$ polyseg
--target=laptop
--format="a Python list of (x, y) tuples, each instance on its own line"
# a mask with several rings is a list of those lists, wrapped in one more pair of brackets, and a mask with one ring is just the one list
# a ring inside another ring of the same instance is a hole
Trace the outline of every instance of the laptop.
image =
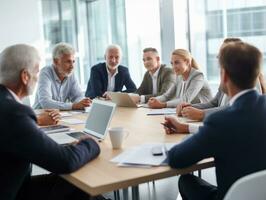
[(108, 128), (116, 107), (116, 104), (110, 102), (98, 100), (93, 100), (90, 111), (90, 113), (87, 118), (85, 125), (85, 127), (83, 131), (62, 132), (58, 133), (48, 134), (49, 137), (59, 144), (65, 144), (73, 142), (78, 140), (82, 137), (88, 135), (90, 135), (102, 140), (106, 137)]
[(142, 105), (138, 104), (137, 104), (133, 101), (128, 93), (114, 92), (108, 92), (108, 94), (111, 98), (111, 101), (115, 103), (116, 103), (117, 106), (124, 107), (136, 107), (134, 108), (142, 107)]

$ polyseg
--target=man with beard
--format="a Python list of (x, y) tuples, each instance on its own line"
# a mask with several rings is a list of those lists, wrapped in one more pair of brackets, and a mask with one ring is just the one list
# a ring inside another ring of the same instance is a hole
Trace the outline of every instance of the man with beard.
[(35, 102), (33, 108), (36, 109), (44, 109), (75, 110), (79, 110), (83, 109), (91, 104), (91, 100), (83, 97), (82, 92), (73, 72), (75, 60), (75, 50), (69, 44), (63, 43), (59, 43), (54, 47), (53, 52), (53, 65), (44, 67), (41, 71), (38, 84), (38, 88), (36, 94)]
[[(90, 196), (70, 184), (58, 176), (58, 174), (64, 174), (73, 172), (99, 155), (100, 150), (98, 145), (93, 139), (88, 137), (82, 139), (77, 143), (63, 146), (56, 143), (38, 128), (36, 116), (31, 108), (22, 104), (21, 100), (31, 94), (36, 84), (38, 76), (40, 59), (38, 52), (34, 47), (23, 44), (18, 44), (6, 48), (0, 55), (0, 122), (1, 126), (0, 145), (1, 164), (0, 167), (0, 199), (3, 200), (64, 200), (91, 200)], [(31, 176), (31, 164), (33, 163), (53, 173), (47, 175)], [(95, 199), (105, 199), (100, 196)]]
[(134, 96), (132, 97), (136, 102), (145, 103), (152, 97), (160, 96), (161, 95), (165, 93), (170, 87), (174, 85), (175, 81), (175, 76), (171, 69), (166, 67), (166, 65), (160, 64), (160, 57), (158, 53), (157, 49), (153, 48), (149, 47), (151, 48), (145, 48), (143, 51), (143, 61), (144, 65), (147, 70), (147, 71), (144, 76), (143, 80), (139, 88), (138, 88), (136, 92), (136, 93), (141, 96)]
[(130, 76), (128, 68), (124, 66), (120, 65), (120, 63), (122, 56), (122, 52), (120, 46), (112, 44), (114, 45), (109, 45), (106, 49), (104, 57), (105, 57), (106, 62), (100, 63), (95, 65), (91, 68), (90, 79), (88, 82), (87, 90), (86, 91), (85, 96), (91, 98), (99, 97), (103, 97), (108, 99), (110, 98), (107, 93), (109, 91), (117, 92), (121, 92), (124, 86), (127, 88), (123, 92), (131, 93), (136, 91), (136, 87)]

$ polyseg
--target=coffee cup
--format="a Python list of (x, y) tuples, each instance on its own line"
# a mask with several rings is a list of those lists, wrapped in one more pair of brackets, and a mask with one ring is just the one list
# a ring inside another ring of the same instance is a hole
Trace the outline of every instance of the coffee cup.
[(127, 138), (129, 134), (129, 132), (122, 127), (114, 127), (109, 129), (109, 134), (113, 149), (118, 149), (122, 147), (123, 140)]

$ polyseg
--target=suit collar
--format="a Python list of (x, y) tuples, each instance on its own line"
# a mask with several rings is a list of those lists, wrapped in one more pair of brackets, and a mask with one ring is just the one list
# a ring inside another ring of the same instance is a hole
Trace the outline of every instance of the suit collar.
[(255, 88), (251, 88), (253, 89), (249, 89), (243, 90), (240, 92), (236, 94), (230, 99), (229, 104), (230, 106), (233, 105), (236, 100), (247, 93), (251, 91), (255, 91)]
[(4, 85), (0, 84), (0, 98), (4, 98), (13, 100), (17, 101), (16, 100), (14, 97), (8, 90)]
[(13, 91), (8, 88), (6, 88), (8, 91), (13, 97), (17, 102), (22, 104), (22, 102), (19, 98)]
[(260, 97), (260, 95), (257, 91), (252, 89), (252, 90), (249, 91), (239, 96), (233, 103), (231, 107), (245, 106), (246, 107), (250, 105), (250, 102), (254, 102), (259, 95)]

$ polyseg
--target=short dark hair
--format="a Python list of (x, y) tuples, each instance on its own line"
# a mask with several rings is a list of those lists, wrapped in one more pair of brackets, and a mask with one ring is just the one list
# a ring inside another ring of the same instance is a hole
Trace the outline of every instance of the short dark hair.
[(224, 43), (235, 42), (239, 42), (243, 41), (239, 38), (230, 37), (226, 38), (225, 38), (223, 42)]
[(261, 63), (262, 59), (262, 55), (259, 49), (254, 46), (244, 42), (233, 42), (228, 44), (221, 48), (219, 55), (219, 62), (221, 67), (227, 72), (230, 79), (235, 85), (237, 87), (242, 90), (245, 89), (249, 89), (254, 87), (257, 79), (260, 72)]
[(150, 52), (152, 52), (158, 54), (158, 53), (157, 49), (152, 47), (147, 47), (149, 48), (145, 48), (143, 51), (143, 53)]

